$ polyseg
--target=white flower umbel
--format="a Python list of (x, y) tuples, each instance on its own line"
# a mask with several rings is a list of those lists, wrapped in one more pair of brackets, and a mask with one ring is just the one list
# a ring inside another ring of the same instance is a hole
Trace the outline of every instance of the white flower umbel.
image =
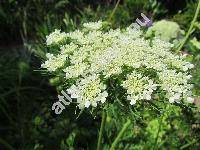
[(61, 34), (60, 30), (58, 30), (56, 29), (55, 31), (48, 36), (45, 38), (47, 38), (46, 43), (48, 46), (51, 45), (61, 44), (59, 43), (62, 42), (67, 38), (67, 34), (63, 32)]
[(61, 67), (65, 64), (66, 60), (66, 56), (64, 55), (60, 55), (54, 56), (53, 54), (47, 53), (46, 56), (48, 59), (49, 60), (45, 61), (45, 63), (41, 65), (42, 68), (46, 68), (49, 72), (52, 72)]
[[(190, 84), (188, 82), (189, 79), (188, 76), (191, 77), (191, 75), (187, 75), (186, 73), (178, 72), (178, 74), (176, 70), (163, 70), (163, 71), (158, 73), (160, 81), (161, 81), (161, 87), (164, 91), (168, 92), (167, 93), (166, 97), (168, 98), (170, 103), (172, 103), (180, 101), (182, 97), (188, 101), (188, 97), (190, 97), (192, 95), (191, 90), (193, 86)], [(190, 99), (189, 100), (190, 102)]]
[(94, 22), (84, 23), (83, 25), (86, 29), (91, 30), (97, 30), (101, 28), (102, 26), (102, 21), (97, 21), (99, 22)]
[(147, 77), (143, 77), (142, 74), (138, 73), (134, 71), (129, 75), (127, 75), (127, 80), (124, 81), (122, 85), (126, 90), (127, 88), (127, 95), (128, 93), (127, 99), (131, 101), (130, 104), (133, 105), (135, 104), (137, 100), (151, 100), (152, 97), (151, 96), (154, 90), (156, 90), (157, 84), (154, 84), (152, 80)]
[(108, 94), (105, 90), (105, 85), (102, 83), (101, 82), (99, 77), (97, 77), (99, 76), (95, 74), (90, 76), (83, 78), (85, 79), (80, 79), (80, 81), (77, 81), (77, 84), (72, 86), (67, 90), (68, 92), (71, 96), (71, 98), (76, 98), (77, 100), (78, 105), (80, 109), (87, 107), (87, 108), (91, 105), (94, 107), (96, 107), (98, 102), (104, 103), (106, 100), (106, 96), (107, 98)]
[[(139, 30), (135, 30), (133, 25), (130, 26), (123, 30), (119, 29), (103, 31), (103, 23), (100, 21), (96, 22), (85, 23), (82, 29), (73, 31), (68, 33), (61, 33), (59, 29), (47, 36), (47, 44), (49, 48), (54, 48), (51, 50), (55, 50), (55, 44), (57, 48), (56, 53), (58, 54), (47, 54), (47, 59), (42, 66), (42, 67), (63, 77), (67, 82), (73, 79), (77, 83), (68, 89), (71, 97), (77, 99), (77, 102), (80, 108), (89, 107), (95, 107), (100, 103), (107, 103), (106, 98), (108, 94), (105, 90), (105, 86), (102, 82), (115, 76), (116, 78), (122, 75), (126, 77), (126, 79), (122, 85), (127, 91), (127, 98), (132, 106), (139, 100), (153, 100), (153, 93), (166, 93), (165, 97), (167, 98), (170, 103), (178, 102), (184, 100), (187, 102), (193, 102), (192, 97), (192, 91), (191, 93), (192, 86), (189, 82), (191, 77), (189, 73), (189, 69), (193, 69), (194, 65), (186, 61), (184, 55), (177, 55), (170, 50), (174, 45), (156, 38), (151, 41), (146, 39), (142, 36), (143, 32)], [(150, 76), (138, 73), (137, 70), (151, 70), (156, 75), (150, 79)], [(127, 68), (134, 70), (131, 74), (127, 75)]]

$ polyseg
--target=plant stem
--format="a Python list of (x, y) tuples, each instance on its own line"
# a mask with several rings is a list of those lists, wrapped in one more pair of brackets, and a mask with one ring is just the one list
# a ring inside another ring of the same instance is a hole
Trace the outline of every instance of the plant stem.
[(108, 20), (108, 22), (110, 22), (114, 14), (115, 13), (120, 1), (121, 0), (118, 0), (110, 16)]
[(0, 138), (0, 144), (2, 145), (9, 150), (14, 150), (14, 148), (8, 143), (4, 140)]
[(157, 144), (159, 136), (159, 135), (161, 128), (163, 116), (163, 114), (160, 119), (158, 120), (160, 120), (159, 125), (158, 131), (156, 136), (154, 145), (153, 146), (153, 150), (155, 150), (157, 148)]
[(195, 21), (196, 22), (200, 9), (200, 0), (199, 0), (197, 8), (193, 19), (191, 23), (188, 31), (185, 37), (181, 43), (181, 44), (178, 48), (176, 52), (179, 52), (182, 48), (188, 39), (191, 33), (194, 26)]
[(194, 144), (198, 141), (194, 140), (193, 141), (180, 147), (180, 150), (185, 149)]
[(102, 115), (101, 125), (99, 134), (98, 141), (97, 150), (101, 150), (101, 146), (102, 142), (103, 132), (105, 125), (106, 118), (106, 114), (105, 110), (103, 110)]
[(111, 149), (109, 150), (114, 150), (115, 147), (118, 143), (120, 139), (123, 135), (126, 130), (131, 123), (131, 122), (128, 118), (127, 122), (123, 125), (123, 127), (117, 136), (113, 143), (112, 142)]

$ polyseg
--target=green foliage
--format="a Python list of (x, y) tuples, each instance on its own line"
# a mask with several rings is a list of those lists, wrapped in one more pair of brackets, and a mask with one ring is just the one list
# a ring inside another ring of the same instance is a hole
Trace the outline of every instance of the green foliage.
[(200, 42), (196, 40), (198, 39), (194, 38), (191, 40), (190, 41), (193, 46), (196, 46), (194, 47), (198, 50), (200, 50)]
[[(173, 16), (173, 21), (177, 22), (180, 26), (181, 28), (185, 28), (188, 29), (190, 25), (190, 23), (193, 17), (196, 10), (198, 0), (194, 0), (194, 1), (191, 0), (190, 2), (189, 0), (185, 8), (177, 13), (177, 14)], [(198, 19), (200, 19), (200, 16), (198, 16)]]

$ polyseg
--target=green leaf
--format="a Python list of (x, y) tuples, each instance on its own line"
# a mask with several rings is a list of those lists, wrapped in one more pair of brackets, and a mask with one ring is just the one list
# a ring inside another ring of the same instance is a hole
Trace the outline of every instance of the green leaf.
[(194, 38), (191, 40), (190, 39), (191, 44), (197, 48), (199, 51), (200, 49), (200, 42), (198, 41), (197, 41), (196, 37)]
[(59, 2), (55, 4), (55, 8), (60, 8), (64, 6), (70, 2), (67, 0), (63, 0), (59, 1)]
[(199, 22), (195, 22), (194, 25), (196, 28), (200, 30), (200, 23)]

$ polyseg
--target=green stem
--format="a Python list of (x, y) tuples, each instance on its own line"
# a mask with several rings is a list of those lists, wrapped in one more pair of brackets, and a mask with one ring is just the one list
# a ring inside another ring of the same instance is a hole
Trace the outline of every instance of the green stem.
[(159, 136), (159, 135), (161, 128), (162, 123), (163, 115), (162, 115), (159, 122), (159, 128), (156, 136), (154, 145), (153, 146), (153, 150), (157, 148), (157, 144)]
[(97, 150), (101, 150), (101, 146), (102, 142), (103, 132), (105, 125), (106, 118), (106, 114), (105, 110), (103, 110), (102, 115), (101, 125), (99, 134), (98, 141)]
[(114, 150), (114, 149), (120, 140), (120, 139), (123, 135), (125, 131), (126, 131), (128, 127), (131, 123), (131, 122), (128, 118), (127, 122), (123, 125), (123, 127), (119, 133), (114, 141), (111, 146), (111, 149), (109, 150)]
[(185, 149), (194, 144), (198, 141), (194, 140), (193, 141), (180, 147), (180, 150)]
[(121, 0), (118, 0), (115, 6), (115, 7), (112, 12), (108, 20), (108, 22), (110, 22), (114, 14), (115, 13), (120, 1)]
[(8, 143), (4, 140), (0, 138), (0, 144), (2, 145), (9, 150), (14, 150), (14, 148)]
[(191, 23), (188, 31), (185, 37), (181, 43), (181, 44), (178, 48), (176, 52), (179, 52), (182, 48), (188, 39), (191, 33), (194, 26), (195, 21), (196, 22), (200, 9), (200, 0), (199, 0), (197, 8), (193, 19)]

